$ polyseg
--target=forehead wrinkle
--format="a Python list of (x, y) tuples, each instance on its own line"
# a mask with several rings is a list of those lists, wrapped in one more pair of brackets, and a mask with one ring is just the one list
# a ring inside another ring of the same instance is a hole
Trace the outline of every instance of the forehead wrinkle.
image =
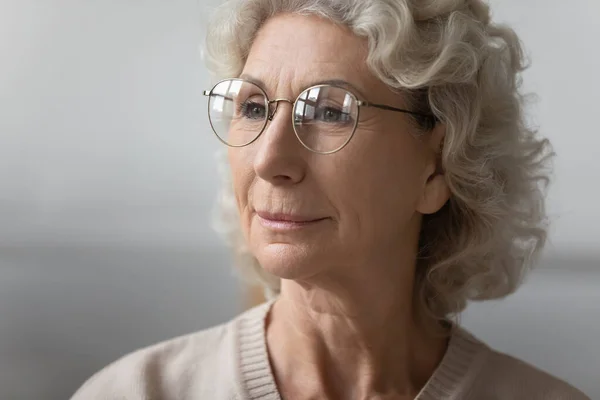
[(337, 65), (332, 67), (331, 65), (320, 67), (298, 74), (298, 69), (294, 68), (288, 69), (289, 73), (285, 74), (280, 73), (287, 68), (276, 68), (273, 62), (257, 59), (262, 64), (266, 64), (266, 68), (256, 68), (261, 72), (257, 73), (253, 73), (254, 67), (244, 68), (244, 72), (238, 77), (247, 80), (260, 86), (267, 94), (271, 98), (296, 98), (301, 92), (310, 87), (320, 84), (330, 84), (343, 87), (349, 90), (359, 97), (363, 97), (367, 91), (360, 73), (352, 74), (347, 74), (348, 68), (339, 68)]
[[(284, 97), (297, 96), (300, 92), (318, 82), (328, 79), (342, 79), (354, 84), (360, 91), (365, 92), (364, 88), (370, 86), (368, 77), (364, 76), (366, 71), (366, 52), (368, 45), (366, 39), (357, 37), (346, 28), (323, 20), (316, 16), (302, 16), (290, 14), (282, 14), (272, 18), (261, 27), (250, 50), (243, 72), (261, 80), (265, 83), (263, 88), (269, 96)], [(290, 24), (297, 26), (292, 35), (288, 33)], [(303, 34), (310, 39), (306, 40), (297, 40)], [(318, 41), (320, 45), (314, 46), (314, 40)]]

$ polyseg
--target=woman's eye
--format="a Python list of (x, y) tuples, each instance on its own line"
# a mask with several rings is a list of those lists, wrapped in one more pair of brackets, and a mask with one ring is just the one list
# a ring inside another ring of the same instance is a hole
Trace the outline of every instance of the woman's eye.
[(348, 122), (350, 118), (349, 114), (337, 109), (330, 107), (325, 107), (318, 111), (317, 118), (325, 122)]
[(264, 119), (266, 115), (265, 111), (265, 105), (252, 101), (247, 101), (240, 104), (240, 108), (239, 112), (243, 117), (251, 119)]

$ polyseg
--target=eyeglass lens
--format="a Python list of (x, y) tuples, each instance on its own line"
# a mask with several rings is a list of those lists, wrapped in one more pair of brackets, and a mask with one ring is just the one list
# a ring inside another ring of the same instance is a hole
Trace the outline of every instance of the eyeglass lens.
[[(358, 119), (358, 102), (353, 94), (342, 88), (326, 85), (311, 87), (302, 92), (295, 102), (293, 112), (293, 126), (297, 137), (304, 146), (313, 151), (321, 153), (335, 152), (345, 146), (353, 135)], [(254, 141), (264, 130), (268, 121), (270, 109), (267, 96), (261, 88), (250, 82), (234, 79), (220, 82), (211, 91), (209, 101), (209, 118), (214, 131), (221, 141), (230, 146), (239, 147), (247, 145)]]

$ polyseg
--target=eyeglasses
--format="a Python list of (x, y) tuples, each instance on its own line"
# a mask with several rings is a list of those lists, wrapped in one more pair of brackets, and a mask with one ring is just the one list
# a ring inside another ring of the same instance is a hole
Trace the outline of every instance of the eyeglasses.
[(321, 154), (329, 154), (339, 151), (349, 143), (355, 133), (362, 107), (371, 107), (414, 115), (435, 120), (435, 116), (359, 100), (352, 92), (339, 86), (328, 84), (315, 85), (306, 89), (293, 101), (283, 98), (269, 100), (265, 91), (256, 84), (246, 80), (237, 78), (220, 81), (209, 91), (204, 91), (204, 95), (209, 97), (208, 104), (208, 114), (211, 127), (220, 141), (231, 147), (243, 147), (255, 142), (265, 129), (268, 122), (273, 120), (280, 102), (286, 102), (292, 105), (292, 122), (294, 131), (301, 144), (310, 151)]

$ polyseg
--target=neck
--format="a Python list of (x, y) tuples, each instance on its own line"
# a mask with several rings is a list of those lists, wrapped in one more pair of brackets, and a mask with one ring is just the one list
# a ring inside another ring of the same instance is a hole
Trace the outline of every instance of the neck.
[(390, 276), (389, 270), (381, 275), (386, 279), (378, 279), (371, 269), (368, 275), (353, 279), (338, 277), (322, 281), (318, 284), (286, 280), (282, 281), (282, 290), (267, 319), (267, 342), (274, 374), (282, 393), (291, 398), (310, 398), (311, 390), (317, 398), (346, 398), (350, 399), (398, 397), (414, 398), (425, 384), (443, 357), (448, 339), (434, 335), (414, 317), (413, 293), (412, 288), (413, 276)]

